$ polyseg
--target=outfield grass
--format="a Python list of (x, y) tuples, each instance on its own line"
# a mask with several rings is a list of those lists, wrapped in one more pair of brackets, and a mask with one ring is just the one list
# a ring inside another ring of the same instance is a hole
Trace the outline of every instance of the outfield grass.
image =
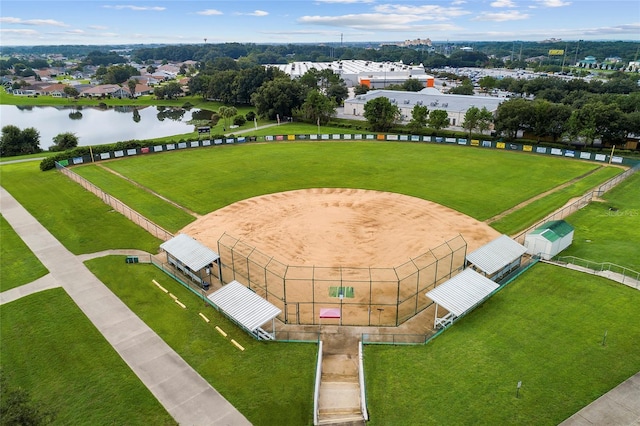
[(504, 234), (511, 235), (528, 227), (534, 224), (554, 211), (563, 206), (572, 199), (581, 196), (613, 177), (623, 172), (622, 169), (615, 167), (603, 167), (590, 175), (564, 188), (549, 194), (523, 207), (492, 223), (491, 226)]
[(56, 425), (163, 425), (176, 424), (172, 418), (62, 289), (54, 289), (28, 296), (0, 307), (2, 340), (1, 368), (13, 386), (27, 389), (35, 403), (56, 413)]
[(192, 215), (126, 180), (96, 165), (87, 165), (74, 168), (73, 171), (80, 175), (102, 189), (109, 194), (123, 202), (136, 211), (165, 229), (173, 233), (184, 227), (196, 218)]
[[(123, 257), (113, 256), (92, 260), (86, 263), (92, 272), (104, 283), (187, 362), (255, 425), (297, 425), (312, 424), (314, 379), (317, 345), (306, 343), (260, 343), (232, 324), (210, 306), (205, 307), (201, 298), (195, 295), (152, 265), (126, 264)], [(152, 283), (153, 278), (186, 305), (187, 309), (180, 308), (171, 298)], [(232, 338), (244, 347), (246, 351), (241, 351), (230, 343)], [(225, 338), (214, 329), (218, 325), (229, 335)], [(203, 312), (212, 322), (207, 323), (198, 315)]]
[[(640, 292), (603, 278), (544, 264), (538, 264), (514, 282), (426, 346), (404, 347), (366, 346), (364, 359), (368, 406), (372, 425), (445, 424), (519, 424), (556, 425), (640, 370), (640, 353), (637, 346), (640, 339)], [(516, 399), (516, 386), (520, 380), (523, 385)], [(606, 345), (601, 345), (607, 331)]]
[(2, 215), (0, 217), (0, 292), (8, 290), (33, 281), (47, 274), (48, 270), (46, 268), (30, 250)]
[(560, 256), (574, 256), (596, 262), (611, 262), (640, 272), (640, 258), (639, 254), (640, 238), (640, 173), (636, 173), (603, 196), (604, 202), (594, 202), (565, 219), (575, 228), (573, 244), (562, 252)]
[(161, 241), (133, 223), (120, 214), (115, 212), (98, 198), (65, 176), (53, 170), (46, 172), (40, 172), (38, 162), (20, 163), (0, 166), (0, 179), (4, 188), (8, 191), (44, 226), (68, 249), (75, 254), (90, 253), (110, 249), (139, 249), (154, 253), (158, 251)]
[(399, 193), (430, 200), (447, 206), (481, 220), (487, 219), (531, 197), (596, 168), (594, 164), (564, 159), (473, 148), (420, 143), (364, 142), (301, 142), (240, 145), (231, 145), (137, 157), (106, 163), (104, 165), (200, 214), (205, 214), (234, 202), (255, 196), (297, 189), (327, 187), (371, 189)]

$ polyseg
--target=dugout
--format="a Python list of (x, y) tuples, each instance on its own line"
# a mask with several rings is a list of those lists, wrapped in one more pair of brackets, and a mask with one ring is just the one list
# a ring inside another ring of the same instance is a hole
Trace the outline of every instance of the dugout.
[(572, 243), (574, 232), (574, 228), (564, 220), (554, 220), (546, 223), (536, 228), (525, 236), (524, 246), (529, 254), (539, 256), (543, 259), (548, 260), (552, 258), (566, 248)]
[(221, 277), (220, 256), (215, 252), (191, 237), (185, 234), (180, 234), (161, 244), (160, 248), (166, 252), (167, 256), (167, 263), (171, 265), (184, 275), (204, 289), (208, 290), (211, 284), (211, 277), (214, 271), (214, 266), (219, 279)]
[(507, 274), (516, 269), (521, 265), (522, 257), (528, 249), (504, 234), (499, 237), (484, 245), (470, 253), (466, 256), (467, 266), (471, 268), (494, 281), (498, 281)]
[[(472, 309), (487, 298), (491, 293), (497, 289), (499, 285), (493, 281), (470, 268), (467, 268), (457, 275), (427, 293), (426, 296), (435, 302), (436, 306), (435, 311), (434, 328), (443, 328), (453, 323), (456, 319)], [(439, 307), (443, 308), (448, 312), (442, 317), (438, 318), (438, 313)]]
[[(258, 295), (253, 291), (237, 281), (234, 280), (208, 296), (208, 298), (214, 305), (219, 310), (226, 316), (259, 340), (275, 340), (275, 318), (281, 313), (280, 309)], [(271, 333), (265, 330), (261, 327), (271, 321)]]

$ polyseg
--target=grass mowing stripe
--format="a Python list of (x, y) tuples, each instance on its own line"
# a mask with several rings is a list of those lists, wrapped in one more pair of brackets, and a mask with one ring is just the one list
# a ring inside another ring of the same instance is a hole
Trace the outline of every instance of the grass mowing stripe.
[(202, 215), (234, 202), (260, 195), (304, 188), (337, 187), (369, 189), (393, 192), (431, 200), (467, 214), (480, 220), (484, 220), (521, 202), (597, 167), (593, 164), (560, 158), (549, 158), (526, 154), (422, 143), (364, 142), (282, 143), (233, 145), (131, 158), (107, 163), (105, 165), (185, 207)]
[(3, 216), (0, 214), (0, 292), (8, 290), (30, 282), (46, 275), (48, 271), (17, 234)]
[(28, 390), (33, 400), (57, 414), (54, 424), (73, 425), (125, 424), (130, 425), (176, 425), (173, 419), (62, 289), (52, 289), (28, 296), (0, 307), (2, 340), (2, 371), (12, 385)]
[(562, 252), (562, 256), (574, 256), (596, 262), (610, 262), (640, 272), (640, 258), (638, 254), (638, 247), (640, 243), (640, 173), (636, 173), (602, 196), (604, 202), (595, 202), (573, 214), (566, 219), (575, 227), (574, 239), (572, 245)]
[[(211, 307), (206, 307), (201, 299), (153, 266), (146, 264), (126, 264), (122, 256), (112, 256), (85, 262), (91, 271), (100, 279), (187, 362), (255, 425), (293, 425), (312, 424), (313, 413), (313, 391), (317, 345), (300, 343), (257, 342)], [(185, 310), (180, 308), (167, 293), (163, 292), (153, 283), (154, 279), (187, 306)], [(231, 342), (232, 338), (246, 349), (240, 352)], [(207, 324), (199, 315), (200, 311), (211, 321)], [(223, 337), (216, 329), (217, 325), (228, 335)]]
[(175, 232), (192, 222), (195, 218), (190, 214), (116, 175), (95, 165), (74, 167), (73, 171), (88, 180), (108, 193), (158, 225), (171, 232)]
[[(544, 264), (538, 264), (426, 346), (406, 347), (366, 346), (364, 360), (368, 406), (372, 425), (405, 424), (557, 424), (640, 370), (640, 352), (636, 349), (640, 336), (640, 292), (636, 290), (603, 278)], [(523, 382), (518, 399), (515, 394), (518, 380)], [(608, 333), (606, 345), (601, 345), (605, 329)]]
[(0, 169), (0, 177), (3, 187), (8, 191), (45, 227), (68, 249), (75, 254), (91, 253), (109, 249), (123, 248), (139, 249), (155, 253), (161, 241), (113, 210), (99, 199), (65, 176), (55, 171), (41, 172), (36, 162), (2, 165)]
[(492, 223), (491, 226), (503, 233), (510, 235), (527, 227), (535, 223), (554, 211), (564, 205), (573, 198), (582, 196), (587, 192), (616, 175), (622, 173), (621, 169), (613, 167), (605, 167), (582, 179), (564, 188), (549, 194), (523, 207)]

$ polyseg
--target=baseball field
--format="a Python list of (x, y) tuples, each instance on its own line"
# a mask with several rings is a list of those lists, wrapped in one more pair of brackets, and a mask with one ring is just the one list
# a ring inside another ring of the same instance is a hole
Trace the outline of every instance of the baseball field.
[[(640, 369), (640, 359), (631, 347), (640, 337), (638, 307), (640, 294), (596, 277), (589, 277), (550, 266), (538, 265), (430, 345), (407, 348), (367, 347), (365, 362), (370, 414), (373, 424), (436, 424), (499, 423), (512, 418), (526, 424), (555, 424)], [(221, 209), (250, 198), (292, 191), (324, 188), (365, 190), (392, 193), (436, 203), (481, 224), (541, 194), (555, 195), (544, 209), (560, 207), (587, 186), (595, 186), (622, 171), (618, 168), (560, 158), (450, 146), (407, 143), (330, 142), (256, 144), (174, 152), (77, 167), (75, 171), (169, 231), (176, 232)], [(152, 276), (163, 277), (153, 267), (127, 265), (117, 256), (90, 261), (89, 268), (255, 424), (269, 424), (275, 411), (280, 424), (305, 424), (311, 421), (315, 345), (304, 344), (263, 344), (236, 332), (236, 337), (249, 349), (240, 355), (197, 317), (176, 317), (185, 313), (166, 311), (147, 284)], [(2, 186), (9, 191), (74, 254), (89, 253), (114, 248), (139, 248), (155, 254), (160, 243), (58, 172), (38, 172), (36, 162), (1, 165)], [(25, 283), (42, 274), (36, 262), (14, 262), (10, 266), (2, 261), (3, 278), (10, 267), (12, 283)], [(505, 215), (501, 224), (519, 230), (540, 219), (539, 215)], [(3, 340), (17, 355), (2, 360), (3, 370), (29, 351), (29, 345), (14, 345)], [(38, 369), (23, 369), (25, 377), (15, 379), (27, 387), (39, 377)], [(249, 207), (244, 211), (234, 210), (248, 224), (264, 214)], [(33, 260), (33, 254), (17, 244), (10, 250), (14, 258)], [(15, 320), (16, 313), (9, 306), (0, 308), (4, 325)], [(45, 349), (39, 348), (43, 360), (58, 343), (42, 335)], [(515, 382), (524, 381), (522, 398), (515, 399)], [(601, 345), (603, 331), (615, 337)], [(13, 231), (2, 224), (2, 240)], [(185, 293), (184, 299), (196, 304), (197, 297)], [(554, 191), (574, 184), (575, 191)], [(215, 320), (232, 329), (221, 316)], [(73, 317), (70, 321), (81, 323), (87, 319)], [(55, 377), (44, 382), (52, 387)]]

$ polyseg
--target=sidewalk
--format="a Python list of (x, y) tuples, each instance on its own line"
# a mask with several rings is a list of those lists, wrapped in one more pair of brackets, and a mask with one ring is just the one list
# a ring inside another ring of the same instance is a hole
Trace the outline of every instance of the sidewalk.
[(91, 273), (77, 257), (70, 252), (13, 198), (4, 188), (0, 187), (0, 212), (16, 232), (51, 273), (24, 288), (17, 288), (1, 294), (0, 303), (6, 303), (17, 298), (28, 290), (35, 290), (61, 286), (129, 366), (177, 422), (184, 425), (250, 425), (249, 421), (229, 403), (100, 281)]

